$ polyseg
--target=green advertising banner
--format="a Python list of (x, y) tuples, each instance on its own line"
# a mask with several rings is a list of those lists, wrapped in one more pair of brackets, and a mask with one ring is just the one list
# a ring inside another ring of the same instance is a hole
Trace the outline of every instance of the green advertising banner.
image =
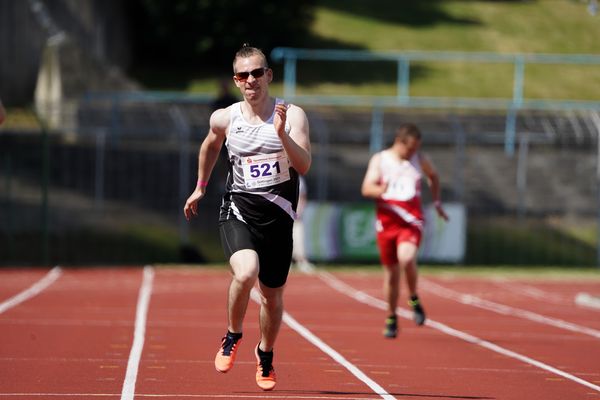
[[(379, 262), (379, 255), (376, 243), (375, 222), (375, 208), (373, 203), (351, 203), (345, 204), (308, 202), (303, 213), (305, 249), (307, 257), (313, 261)], [(424, 207), (425, 221), (425, 226), (418, 258), (423, 261), (453, 263), (461, 263), (466, 251), (466, 212), (463, 204), (457, 203), (445, 203), (444, 207), (450, 218), (448, 223), (437, 217), (435, 210), (431, 205)]]
[(347, 259), (364, 261), (377, 260), (379, 256), (376, 245), (375, 236), (375, 211), (373, 205), (363, 204), (365, 205), (344, 205), (341, 209), (340, 218), (338, 224), (338, 234), (340, 245), (341, 255), (343, 259)]

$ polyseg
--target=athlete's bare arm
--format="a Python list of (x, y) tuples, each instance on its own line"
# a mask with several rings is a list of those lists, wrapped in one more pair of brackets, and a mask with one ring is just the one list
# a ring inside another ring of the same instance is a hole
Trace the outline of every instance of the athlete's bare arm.
[[(291, 164), (299, 174), (304, 175), (307, 173), (311, 165), (311, 149), (309, 133), (309, 124), (305, 112), (299, 107), (294, 105), (280, 104), (276, 104), (275, 110), (274, 126), (279, 137), (286, 152)], [(285, 134), (285, 129), (286, 119), (291, 127), (289, 135)]]
[(362, 196), (375, 199), (380, 198), (387, 189), (387, 183), (382, 182), (380, 168), (381, 158), (381, 154), (377, 153), (371, 157), (368, 166), (365, 176), (362, 183), (361, 190)]
[(197, 207), (198, 201), (204, 197), (206, 190), (206, 186), (219, 155), (222, 146), (225, 139), (230, 117), (230, 107), (217, 110), (211, 115), (210, 122), (210, 128), (206, 137), (200, 146), (198, 158), (198, 183), (195, 189), (187, 200), (184, 209), (185, 218), (189, 220), (193, 216), (197, 215)]
[(442, 218), (447, 221), (449, 219), (445, 211), (442, 206), (441, 199), (441, 190), (439, 176), (435, 168), (432, 163), (426, 155), (420, 152), (419, 156), (422, 170), (425, 175), (427, 179), (427, 182), (431, 190), (432, 196), (437, 213)]

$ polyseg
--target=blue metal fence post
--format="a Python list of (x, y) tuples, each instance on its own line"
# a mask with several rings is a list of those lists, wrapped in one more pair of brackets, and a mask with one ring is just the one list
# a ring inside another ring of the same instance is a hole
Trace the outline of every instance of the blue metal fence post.
[(284, 98), (290, 98), (295, 96), (296, 88), (296, 65), (297, 59), (295, 55), (286, 55), (284, 63)]
[(397, 66), (397, 94), (399, 102), (404, 104), (408, 103), (410, 94), (409, 88), (410, 86), (410, 63), (409, 59), (405, 58), (399, 58)]
[(379, 105), (374, 105), (372, 113), (371, 130), (370, 144), (370, 148), (371, 154), (380, 151), (383, 147), (383, 111)]
[(505, 151), (507, 155), (512, 157), (514, 154), (516, 131), (516, 124), (517, 112), (521, 107), (523, 103), (523, 92), (524, 70), (525, 63), (523, 55), (516, 55), (514, 62), (514, 73), (513, 96), (511, 105), (507, 112), (506, 126), (505, 131)]

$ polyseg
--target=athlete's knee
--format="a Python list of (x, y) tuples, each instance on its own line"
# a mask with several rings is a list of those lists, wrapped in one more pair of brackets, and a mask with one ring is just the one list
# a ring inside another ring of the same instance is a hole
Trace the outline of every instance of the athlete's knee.
[(384, 270), (385, 272), (384, 276), (386, 281), (391, 284), (395, 282), (399, 279), (400, 273), (400, 267), (398, 263), (393, 263), (395, 264), (389, 264), (384, 266)]
[(416, 258), (414, 257), (405, 257), (399, 259), (399, 264), (401, 269), (405, 271), (409, 271), (409, 272), (415, 269)]
[(236, 281), (240, 284), (244, 286), (248, 286), (253, 287), (258, 277), (258, 268), (253, 268), (250, 266), (247, 268), (241, 268), (235, 271), (233, 276)]
[(259, 266), (258, 258), (255, 252), (250, 250), (242, 250), (235, 253), (231, 256), (230, 261), (233, 272), (233, 279), (242, 285), (253, 286), (258, 278)]
[(261, 304), (269, 309), (277, 309), (283, 307), (283, 288), (278, 288), (274, 289), (272, 288), (268, 288), (261, 284), (260, 296), (261, 300)]

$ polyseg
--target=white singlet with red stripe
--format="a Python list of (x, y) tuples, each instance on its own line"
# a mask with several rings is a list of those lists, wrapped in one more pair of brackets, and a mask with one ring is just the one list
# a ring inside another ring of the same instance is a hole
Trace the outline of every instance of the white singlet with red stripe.
[(422, 229), (423, 223), (423, 215), (421, 201), (421, 184), (422, 172), (419, 154), (415, 153), (409, 161), (401, 159), (389, 150), (380, 151), (380, 171), (381, 181), (388, 184), (386, 192), (376, 201), (377, 231), (392, 229), (407, 223)]

